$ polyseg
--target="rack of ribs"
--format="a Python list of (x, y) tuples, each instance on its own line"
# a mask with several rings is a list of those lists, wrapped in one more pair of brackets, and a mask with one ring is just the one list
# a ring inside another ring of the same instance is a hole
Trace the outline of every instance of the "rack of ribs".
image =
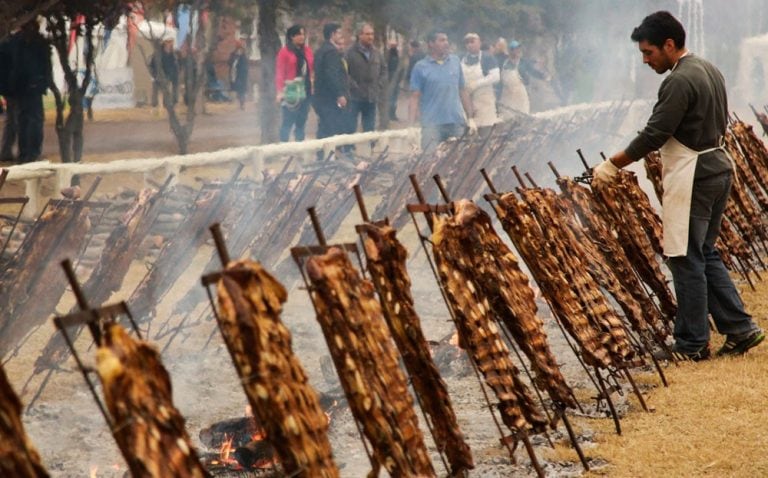
[(666, 277), (661, 270), (657, 256), (661, 246), (657, 241), (661, 237), (660, 223), (654, 222), (660, 230), (650, 235), (636, 213), (627, 212), (626, 208), (631, 207), (633, 200), (629, 198), (628, 189), (639, 188), (636, 181), (631, 181), (624, 178), (635, 174), (623, 170), (614, 184), (591, 184), (595, 199), (601, 204), (601, 209), (607, 215), (606, 219), (615, 226), (621, 245), (643, 281), (647, 284), (655, 294), (664, 315), (668, 317), (675, 317), (677, 308), (676, 301), (667, 283)]
[(21, 247), (3, 273), (0, 282), (0, 308), (3, 312), (0, 322), (0, 358), (16, 346), (29, 331), (46, 320), (51, 315), (62, 296), (66, 291), (67, 283), (60, 271), (58, 262), (67, 257), (79, 257), (85, 244), (85, 239), (91, 226), (88, 214), (89, 209), (83, 206), (83, 201), (72, 201), (65, 199), (58, 201), (51, 201), (45, 210), (34, 224)]
[[(615, 230), (609, 222), (605, 220), (606, 213), (600, 210), (600, 204), (595, 201), (591, 191), (568, 177), (560, 177), (557, 182), (562, 192), (559, 206), (569, 226), (589, 255), (587, 265), (595, 278), (616, 300), (635, 330), (639, 332), (650, 331), (656, 340), (663, 343), (670, 334), (666, 325), (674, 317), (664, 318), (656, 305), (646, 292), (633, 266), (617, 238)], [(578, 217), (579, 225), (573, 223)]]
[(509, 351), (492, 316), (491, 304), (467, 273), (466, 255), (460, 248), (464, 236), (454, 216), (437, 215), (433, 217), (433, 251), (438, 273), (455, 316), (461, 346), (466, 348), (487, 383), (498, 399), (498, 409), (503, 423), (513, 431), (540, 433), (546, 426), (547, 420), (538, 409), (528, 388), (522, 381), (518, 370), (512, 362)]
[(283, 304), (288, 297), (284, 287), (258, 263), (250, 260), (242, 260), (228, 264), (217, 283), (218, 306), (217, 321), (241, 380), (255, 417), (278, 454), (286, 475), (304, 478), (335, 478), (340, 474), (334, 461), (328, 436), (328, 419), (320, 405), (318, 395), (309, 383), (304, 369), (293, 352), (291, 334), (280, 318)]
[(185, 429), (184, 419), (173, 404), (170, 377), (161, 362), (159, 353), (148, 343), (131, 338), (122, 326), (113, 322), (105, 325), (101, 343), (97, 351), (97, 371), (101, 381), (106, 405), (112, 418), (111, 431), (125, 459), (133, 477), (149, 478), (166, 477), (202, 478), (210, 476), (201, 464)]
[(453, 475), (458, 476), (462, 471), (474, 468), (472, 455), (459, 426), (446, 386), (438, 371), (423, 333), (411, 293), (411, 281), (406, 268), (407, 251), (397, 238), (395, 229), (387, 225), (364, 224), (361, 228), (365, 231), (363, 239), (368, 271), (377, 290), (387, 324), (400, 353), (424, 412), (430, 420), (438, 450), (446, 454)]
[(41, 462), (40, 456), (24, 430), (23, 422), (21, 418), (22, 404), (9, 382), (2, 365), (0, 365), (0, 476), (4, 476), (16, 478), (48, 478), (48, 474)]
[(530, 205), (520, 199), (513, 193), (505, 193), (498, 197), (493, 205), (502, 226), (527, 264), (531, 274), (556, 315), (577, 343), (584, 359), (589, 365), (601, 368), (610, 367), (613, 362), (608, 350), (602, 345), (606, 339), (602, 333), (592, 327), (579, 298), (573, 289), (549, 243), (550, 240), (536, 218)]
[(311, 256), (306, 262), (306, 272), (311, 285), (311, 297), (321, 326), (352, 412), (373, 450), (372, 463), (375, 467), (383, 466), (393, 477), (420, 476), (435, 476), (409, 392), (405, 375), (398, 365), (398, 354), (393, 344), (379, 304), (376, 300), (373, 284), (361, 277), (343, 250), (332, 246), (325, 254)]
[(602, 292), (585, 263), (586, 257), (581, 244), (559, 215), (557, 210), (558, 196), (553, 190), (537, 188), (521, 188), (519, 192), (523, 200), (529, 204), (551, 246), (550, 252), (555, 255), (571, 287), (580, 301), (584, 311), (593, 327), (602, 334), (602, 345), (608, 349), (614, 363), (620, 367), (635, 355), (623, 324)]

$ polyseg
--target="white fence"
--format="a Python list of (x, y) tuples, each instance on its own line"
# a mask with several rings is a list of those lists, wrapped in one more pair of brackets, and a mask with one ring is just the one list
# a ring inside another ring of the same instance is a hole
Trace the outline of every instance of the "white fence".
[(177, 179), (183, 171), (195, 168), (242, 163), (253, 168), (253, 172), (260, 172), (269, 166), (271, 160), (277, 157), (293, 156), (297, 159), (295, 163), (299, 166), (316, 161), (316, 153), (321, 150), (326, 157), (337, 147), (350, 144), (355, 145), (358, 154), (375, 153), (387, 147), (394, 152), (407, 152), (418, 147), (420, 139), (420, 129), (415, 128), (379, 132), (359, 133), (305, 141), (232, 148), (212, 152), (154, 158), (129, 159), (98, 163), (52, 163), (45, 161), (13, 166), (9, 168), (7, 183), (23, 182), (25, 186), (25, 195), (31, 198), (24, 212), (24, 216), (28, 218), (35, 216), (44, 203), (42, 184), (44, 180), (53, 182), (53, 190), (47, 189), (47, 196), (59, 197), (60, 190), (69, 186), (73, 175), (84, 175), (140, 174), (146, 176), (165, 170), (166, 175), (173, 173)]

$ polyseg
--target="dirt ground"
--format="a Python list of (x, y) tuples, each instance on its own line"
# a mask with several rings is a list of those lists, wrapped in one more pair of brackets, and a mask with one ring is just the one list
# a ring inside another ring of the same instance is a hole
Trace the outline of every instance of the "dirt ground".
[[(170, 129), (166, 113), (162, 108), (143, 107), (121, 110), (94, 111), (94, 121), (86, 121), (85, 132), (84, 162), (97, 162), (110, 160), (168, 156), (178, 153), (177, 144)], [(207, 113), (196, 116), (190, 149), (190, 153), (207, 152), (232, 147), (256, 145), (260, 143), (260, 125), (257, 103), (248, 101), (244, 111), (239, 109), (236, 103), (210, 103), (206, 105)], [(46, 113), (46, 121), (44, 133), (43, 158), (57, 163), (60, 159), (57, 138), (54, 127), (55, 112), (49, 109)], [(314, 111), (310, 111), (307, 126), (307, 138), (314, 138), (317, 130), (317, 118)], [(402, 97), (398, 107), (401, 117), (407, 116), (407, 103)], [(404, 123), (392, 122), (390, 128), (402, 127)], [(1, 115), (0, 123), (5, 124), (5, 115)]]

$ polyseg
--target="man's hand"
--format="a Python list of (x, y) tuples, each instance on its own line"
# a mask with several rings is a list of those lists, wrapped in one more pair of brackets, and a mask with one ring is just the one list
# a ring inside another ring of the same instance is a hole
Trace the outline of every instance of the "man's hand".
[(281, 103), (283, 98), (283, 94), (282, 93), (278, 93), (276, 96), (276, 103), (279, 104)]
[(345, 96), (341, 96), (337, 98), (337, 106), (340, 108), (345, 108), (347, 105), (347, 99)]
[(609, 184), (614, 181), (620, 169), (609, 159), (607, 159), (601, 163), (593, 169), (593, 182), (601, 184)]
[(478, 128), (474, 119), (475, 118), (469, 118), (466, 125), (468, 130), (468, 133), (470, 136), (475, 135), (478, 133)]

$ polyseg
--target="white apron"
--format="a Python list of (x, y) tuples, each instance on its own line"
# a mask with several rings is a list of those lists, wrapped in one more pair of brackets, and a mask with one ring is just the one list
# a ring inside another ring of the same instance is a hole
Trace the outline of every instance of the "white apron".
[(663, 188), (662, 207), (663, 237), (663, 248), (665, 256), (670, 257), (685, 256), (687, 252), (690, 214), (694, 178), (698, 155), (724, 148), (720, 146), (701, 151), (696, 151), (687, 147), (678, 141), (674, 137), (670, 137), (660, 150), (662, 161), (662, 184)]
[(509, 119), (521, 113), (530, 114), (530, 104), (527, 90), (517, 69), (501, 69), (501, 76), (502, 88), (501, 92), (499, 113), (503, 119)]
[[(470, 97), (475, 113), (475, 122), (478, 127), (490, 126), (498, 122), (498, 118), (496, 114), (496, 101), (493, 85), (489, 84), (477, 88), (470, 92)], [(461, 64), (465, 82), (468, 84), (476, 83), (484, 78), (482, 67), (482, 54), (477, 63), (473, 65), (466, 65), (463, 60)]]

